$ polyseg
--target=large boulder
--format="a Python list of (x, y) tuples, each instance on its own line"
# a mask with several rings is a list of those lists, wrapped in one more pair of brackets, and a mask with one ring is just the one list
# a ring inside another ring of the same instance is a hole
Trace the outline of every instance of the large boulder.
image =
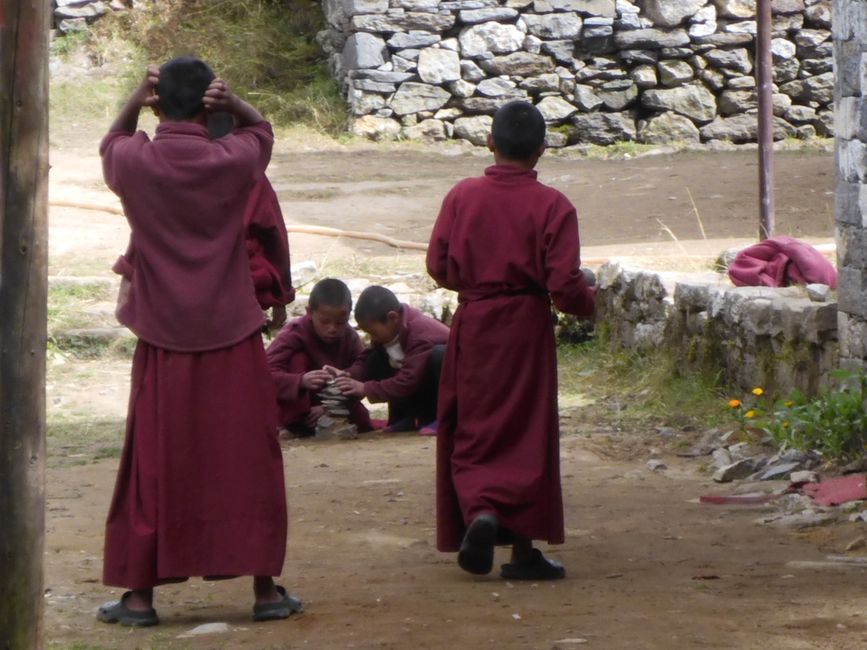
[(656, 26), (674, 27), (679, 25), (692, 16), (706, 5), (707, 0), (645, 0), (644, 5), (644, 13)]
[(423, 82), (431, 84), (441, 84), (461, 79), (460, 57), (456, 52), (445, 49), (432, 47), (421, 50), (418, 60), (417, 69), (419, 76)]
[(462, 55), (470, 58), (482, 56), (488, 53), (499, 54), (507, 54), (521, 50), (526, 35), (514, 25), (489, 22), (471, 26), (465, 29), (460, 34), (459, 39)]
[(622, 141), (634, 140), (636, 136), (636, 129), (634, 116), (630, 112), (616, 113), (598, 113), (594, 113), (573, 115), (572, 122), (574, 129), (574, 136), (578, 142), (602, 145), (609, 145)]
[(397, 115), (406, 115), (426, 111), (435, 111), (445, 105), (451, 97), (450, 93), (446, 90), (437, 86), (414, 82), (404, 82), (398, 89), (390, 101), (391, 107)]
[(385, 41), (381, 38), (369, 33), (361, 32), (351, 35), (347, 40), (343, 50), (342, 57), (343, 68), (347, 70), (370, 68), (376, 68), (384, 64), (388, 57), (388, 53)]
[(698, 142), (700, 138), (699, 130), (690, 119), (672, 112), (664, 112), (640, 123), (637, 135), (637, 139), (642, 142), (652, 144), (661, 144), (673, 142)]
[(550, 40), (575, 39), (580, 35), (582, 27), (582, 21), (576, 13), (555, 13), (542, 15), (528, 14), (524, 15), (523, 19), (526, 24), (529, 33), (542, 39)]
[(717, 109), (715, 96), (705, 87), (699, 83), (668, 89), (652, 89), (644, 91), (641, 97), (641, 102), (645, 107), (656, 110), (670, 110), (685, 116), (699, 123), (706, 123), (714, 119)]
[(485, 146), (487, 142), (487, 137), (491, 132), (492, 117), (485, 115), (466, 117), (456, 119), (454, 123), (454, 133), (455, 137), (466, 140), (477, 146)]
[[(742, 143), (755, 141), (757, 137), (758, 119), (757, 115), (753, 113), (744, 113), (729, 117), (720, 117), (700, 129), (702, 141), (711, 140), (725, 140), (735, 143)], [(781, 140), (795, 135), (796, 131), (792, 126), (780, 118), (774, 117), (773, 136), (775, 140)]]
[(492, 59), (480, 61), (480, 66), (491, 75), (513, 75), (525, 77), (538, 75), (550, 72), (555, 68), (550, 57), (523, 52), (515, 52), (504, 56), (499, 56)]
[(401, 127), (399, 123), (394, 119), (370, 115), (366, 115), (353, 121), (350, 128), (350, 132), (354, 135), (377, 141), (390, 140), (394, 140), (400, 135)]

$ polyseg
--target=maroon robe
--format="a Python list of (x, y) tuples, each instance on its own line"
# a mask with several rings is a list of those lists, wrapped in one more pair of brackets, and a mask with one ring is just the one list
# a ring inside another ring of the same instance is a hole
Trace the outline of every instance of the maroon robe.
[(463, 180), (447, 194), (433, 230), (427, 256), (427, 270), (440, 285), (459, 292), (459, 306), (453, 319), (440, 385), (437, 446), (437, 544), (440, 551), (458, 551), (466, 526), (481, 513), (495, 513), (504, 528), (523, 537), (557, 543), (565, 541), (560, 480), (556, 358), (551, 302), (561, 311), (581, 316), (592, 315), (595, 299), (580, 270), (578, 224), (575, 209), (561, 193), (536, 181), (536, 172), (497, 164), (486, 169), (483, 177)]
[[(276, 390), (279, 413), (278, 421), (282, 426), (300, 422), (317, 402), (316, 396), (301, 386), (302, 377), (306, 372), (322, 369), (326, 364), (342, 370), (351, 366), (365, 348), (356, 330), (347, 326), (341, 339), (333, 343), (325, 342), (316, 334), (311, 317), (307, 315), (289, 322), (279, 333), (267, 349), (267, 359)], [(359, 401), (350, 404), (350, 420), (365, 432), (372, 428), (367, 410)]]
[(273, 140), (269, 124), (263, 122), (213, 142), (204, 127), (190, 123), (161, 123), (153, 142), (144, 133), (109, 132), (100, 149), (106, 183), (120, 197), (131, 228), (131, 254), (116, 265), (129, 287), (118, 308), (119, 319), (140, 338), (134, 357), (126, 439), (106, 529), (103, 581), (108, 585), (140, 589), (196, 575), (280, 575), (285, 554), (287, 521), (282, 459), (276, 435), (275, 398), (259, 331), (265, 318), (255, 296), (245, 243), (244, 214), (253, 186), (263, 179)]
[(296, 295), (291, 283), (289, 248), (286, 228), (277, 196), (269, 180), (264, 176), (252, 189), (245, 211), (244, 221), (246, 228), (246, 246), (255, 293), (260, 307), (266, 309), (291, 303)]
[(407, 304), (402, 304), (402, 312), (398, 338), (405, 355), (403, 365), (395, 372), (394, 376), (383, 380), (368, 380), (365, 376), (365, 364), (368, 356), (377, 346), (366, 348), (348, 371), (353, 378), (364, 382), (365, 395), (372, 404), (406, 398), (417, 392), (422, 386), (431, 352), (435, 345), (446, 344), (449, 338), (449, 327)]

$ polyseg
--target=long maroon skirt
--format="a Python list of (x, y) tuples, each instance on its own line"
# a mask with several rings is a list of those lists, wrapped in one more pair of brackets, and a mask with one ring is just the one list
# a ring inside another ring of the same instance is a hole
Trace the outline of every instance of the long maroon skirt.
[(139, 340), (133, 359), (131, 391), (125, 442), (106, 528), (103, 581), (106, 585), (141, 589), (194, 576), (262, 575), (275, 577), (281, 573), (286, 549), (287, 517), (282, 458), (276, 432), (275, 394), (259, 333), (225, 349), (198, 353), (171, 352)]

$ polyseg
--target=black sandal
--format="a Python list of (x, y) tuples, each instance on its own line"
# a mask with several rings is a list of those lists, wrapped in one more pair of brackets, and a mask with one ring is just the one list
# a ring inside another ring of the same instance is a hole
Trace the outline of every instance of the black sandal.
[(519, 563), (508, 563), (501, 566), (501, 578), (511, 580), (523, 580), (538, 581), (564, 579), (566, 574), (565, 569), (559, 562), (545, 557), (540, 550), (533, 548), (530, 561)]
[(284, 587), (278, 585), (276, 588), (278, 592), (282, 597), (282, 600), (275, 602), (254, 605), (253, 612), (253, 620), (259, 622), (284, 619), (288, 618), (294, 613), (298, 613), (303, 612), (303, 605), (300, 600), (292, 596), (288, 595)]
[(159, 624), (159, 619), (154, 608), (144, 611), (140, 611), (130, 610), (125, 604), (126, 599), (133, 593), (128, 591), (123, 594), (120, 600), (108, 602), (99, 607), (97, 614), (97, 620), (104, 623), (112, 624), (119, 623), (120, 625), (132, 627), (147, 627)]
[(489, 574), (493, 567), (494, 551), (499, 525), (498, 519), (492, 514), (482, 514), (475, 518), (467, 529), (458, 554), (458, 564), (463, 570), (473, 574), (480, 575)]

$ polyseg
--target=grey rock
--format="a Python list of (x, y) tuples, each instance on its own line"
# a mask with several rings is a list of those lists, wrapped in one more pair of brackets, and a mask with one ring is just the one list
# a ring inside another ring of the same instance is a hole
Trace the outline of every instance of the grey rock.
[(480, 61), (480, 66), (488, 73), (494, 75), (515, 75), (525, 77), (538, 75), (550, 72), (555, 68), (549, 57), (522, 52), (517, 52), (503, 56), (499, 56), (489, 60)]
[(343, 0), (342, 4), (345, 14), (349, 17), (360, 14), (382, 14), (386, 13), (389, 7), (389, 0)]
[(713, 67), (730, 69), (744, 74), (751, 73), (753, 66), (749, 50), (743, 49), (727, 50), (715, 49), (704, 53), (704, 57)]
[(808, 106), (792, 105), (785, 113), (783, 116), (788, 122), (795, 124), (812, 123), (816, 118), (816, 110)]
[(797, 52), (797, 46), (792, 42), (783, 38), (773, 38), (771, 44), (771, 49), (774, 60), (786, 60), (794, 58)]
[(804, 0), (772, 0), (772, 12), (775, 14), (786, 14), (802, 12), (805, 10), (805, 4)]
[(388, 55), (386, 45), (383, 39), (368, 33), (361, 32), (353, 34), (347, 39), (342, 55), (343, 68), (349, 70), (363, 68), (376, 68), (384, 64)]
[(706, 36), (695, 36), (693, 40), (700, 45), (706, 45), (720, 48), (725, 47), (730, 47), (749, 44), (753, 42), (753, 36), (749, 34), (737, 33), (728, 33), (719, 32)]
[(605, 86), (596, 93), (601, 100), (607, 109), (614, 111), (621, 111), (633, 103), (639, 95), (638, 86), (632, 83), (631, 80), (626, 80), (628, 85), (624, 90), (606, 90)]
[(395, 119), (381, 117), (370, 115), (366, 115), (351, 122), (350, 132), (354, 135), (377, 141), (390, 140), (394, 140), (399, 136), (401, 129), (400, 125)]
[(452, 95), (459, 98), (467, 98), (473, 96), (476, 90), (476, 85), (465, 80), (461, 79), (451, 83), (448, 87)]
[(653, 472), (662, 471), (667, 469), (665, 462), (659, 459), (650, 459), (646, 464), (647, 469)]
[(535, 54), (540, 54), (543, 41), (539, 38), (535, 36), (531, 35), (527, 35), (524, 40), (523, 49), (528, 52)]
[(781, 93), (772, 93), (773, 112), (775, 116), (782, 117), (792, 105), (792, 101), (789, 96)]
[(800, 63), (798, 59), (793, 58), (786, 60), (780, 60), (775, 63), (773, 67), (773, 79), (775, 83), (782, 84), (797, 79), (800, 68)]
[(547, 0), (554, 11), (574, 11), (583, 15), (594, 16), (601, 16), (614, 18), (616, 14), (614, 0)]
[(815, 471), (808, 470), (802, 470), (798, 471), (791, 472), (789, 479), (791, 482), (796, 484), (818, 482), (819, 478)]
[(448, 91), (440, 87), (422, 83), (412, 82), (405, 82), (398, 89), (390, 101), (391, 107), (397, 115), (405, 115), (422, 111), (434, 111), (444, 106), (451, 96)]
[(623, 141), (634, 140), (636, 136), (635, 118), (629, 111), (622, 113), (601, 113), (579, 114), (573, 115), (572, 120), (578, 142), (603, 145), (608, 145)]
[(57, 7), (54, 12), (55, 17), (61, 20), (68, 19), (77, 19), (81, 18), (93, 20), (107, 13), (108, 9), (104, 2), (98, 1), (87, 4), (80, 4), (76, 6), (67, 5)]
[(658, 62), (659, 77), (661, 84), (666, 87), (671, 87), (678, 86), (692, 79), (694, 72), (692, 66), (684, 61), (676, 60), (667, 60)]
[(615, 25), (618, 31), (638, 30), (642, 28), (642, 22), (638, 15), (633, 13), (625, 13), (615, 21)]
[(426, 31), (434, 33), (440, 33), (448, 30), (455, 24), (456, 16), (449, 14), (410, 12), (394, 15), (390, 12), (384, 15), (378, 14), (355, 15), (350, 19), (350, 28), (357, 32), (374, 32), (372, 33), (411, 31)]
[(490, 133), (492, 121), (492, 117), (485, 115), (480, 116), (457, 118), (454, 123), (454, 133), (455, 137), (466, 140), (477, 146), (485, 146), (487, 142), (487, 137)]
[(429, 118), (419, 122), (416, 126), (408, 127), (403, 129), (403, 135), (407, 138), (412, 140), (435, 141), (442, 141), (447, 139), (446, 129), (444, 124), (441, 120)]
[(69, 19), (63, 19), (57, 22), (57, 27), (60, 32), (64, 34), (68, 34), (76, 32), (86, 32), (89, 28), (86, 18), (71, 18)]
[(670, 89), (653, 89), (645, 91), (641, 97), (641, 103), (648, 108), (659, 110), (671, 110), (690, 118), (695, 121), (700, 123), (712, 121), (716, 113), (716, 101), (714, 95), (701, 84), (690, 84)]
[(378, 70), (370, 69), (352, 71), (347, 75), (351, 79), (367, 79), (376, 82), (390, 84), (401, 83), (412, 79), (414, 75), (407, 72)]
[(716, 22), (698, 22), (690, 25), (688, 29), (688, 33), (691, 38), (695, 39), (712, 35), (717, 32), (718, 27)]
[(691, 40), (685, 29), (664, 30), (651, 28), (620, 32), (616, 33), (614, 39), (616, 46), (621, 49), (641, 48), (652, 49), (658, 49), (664, 47), (677, 47), (688, 45)]
[(717, 470), (727, 467), (732, 464), (733, 460), (731, 455), (725, 447), (719, 447), (712, 450), (712, 456), (711, 467)]
[(394, 54), (391, 58), (392, 63), (396, 72), (413, 72), (417, 70), (417, 64), (415, 60), (411, 60)]
[(656, 68), (649, 65), (640, 65), (633, 69), (629, 77), (635, 82), (638, 87), (642, 89), (655, 87), (658, 82)]
[(665, 27), (674, 27), (679, 25), (699, 11), (706, 4), (706, 0), (682, 0), (675, 2), (668, 0), (645, 0), (643, 6), (645, 14), (657, 25)]
[(548, 123), (559, 123), (565, 120), (577, 111), (576, 107), (560, 97), (554, 96), (550, 96), (542, 99), (536, 106)]
[(479, 82), (487, 77), (486, 73), (474, 62), (470, 60), (461, 60), (460, 65), (462, 78), (470, 82)]
[(662, 59), (685, 59), (693, 55), (693, 49), (686, 47), (664, 47), (659, 50), (661, 60)]
[(560, 78), (555, 72), (527, 78), (520, 82), (519, 87), (531, 93), (554, 92), (560, 90)]
[(806, 48), (815, 48), (829, 40), (831, 37), (831, 32), (828, 30), (818, 29), (800, 29), (794, 36), (794, 41), (799, 47)]
[(397, 50), (408, 49), (415, 49), (429, 46), (441, 41), (441, 36), (438, 34), (434, 34), (426, 32), (402, 32), (393, 34), (387, 41), (387, 45), (392, 48)]
[(829, 104), (833, 101), (834, 85), (834, 76), (833, 71), (819, 75), (804, 80), (804, 86), (808, 100), (819, 102), (819, 104)]
[(723, 28), (725, 32), (731, 33), (755, 35), (757, 32), (757, 22), (753, 19), (748, 21), (739, 21), (727, 24)]
[(556, 131), (552, 131), (548, 130), (545, 135), (545, 144), (547, 148), (562, 148), (568, 145), (568, 138), (567, 134)]
[(515, 25), (508, 25), (492, 22), (471, 26), (461, 31), (459, 39), (463, 56), (473, 58), (489, 53), (498, 54), (505, 54), (515, 52), (521, 49), (525, 36)]
[(632, 65), (639, 64), (655, 64), (658, 60), (659, 56), (657, 51), (651, 50), (640, 49), (636, 50), (621, 50), (620, 55), (621, 59), (625, 62)]
[(763, 481), (772, 480), (780, 480), (787, 479), (793, 471), (798, 470), (802, 466), (800, 462), (790, 462), (786, 463), (774, 464), (766, 467), (759, 477), (759, 480)]
[(804, 59), (800, 61), (801, 65), (799, 71), (808, 75), (819, 75), (833, 71), (833, 58), (826, 58), (824, 59)]
[(591, 86), (581, 85), (575, 85), (574, 102), (576, 106), (585, 112), (590, 112), (595, 110), (602, 105), (602, 100), (594, 91)]
[(435, 112), (434, 119), (445, 121), (451, 121), (462, 116), (462, 112), (457, 108), (445, 108)]
[(409, 11), (437, 11), (439, 3), (437, 0), (393, 0), (391, 4), (392, 7), (399, 8)]
[(377, 93), (390, 94), (396, 90), (396, 85), (392, 83), (379, 82), (364, 78), (360, 79), (355, 79), (351, 81), (352, 88), (361, 91), (373, 93)]
[(713, 475), (713, 480), (722, 483), (729, 482), (740, 479), (746, 478), (755, 472), (756, 468), (756, 462), (751, 458), (746, 458), (734, 462), (728, 465), (719, 468)]
[(461, 79), (461, 72), (459, 55), (454, 51), (432, 47), (421, 50), (417, 65), (419, 77), (426, 83), (433, 84), (442, 84)]
[(526, 14), (523, 17), (529, 33), (542, 39), (552, 40), (575, 39), (581, 33), (582, 19), (575, 13), (557, 13), (540, 15)]
[(726, 116), (738, 113), (742, 113), (758, 107), (758, 102), (757, 93), (753, 90), (726, 90), (720, 94), (718, 101), (718, 109), (720, 114)]
[(785, 32), (796, 32), (804, 27), (804, 14), (798, 14), (778, 15), (780, 14), (773, 16), (772, 30), (774, 34), (781, 34)]
[(733, 90), (750, 90), (756, 88), (756, 79), (752, 76), (742, 76), (738, 77), (733, 77), (727, 80), (726, 83), (727, 87)]
[(347, 97), (350, 109), (353, 115), (364, 115), (375, 112), (380, 109), (386, 107), (385, 99), (379, 94), (366, 93), (360, 90), (351, 90)]
[(541, 50), (552, 57), (558, 62), (567, 65), (571, 65), (574, 59), (575, 43), (573, 40), (556, 40), (554, 41), (543, 41), (541, 45)]
[(812, 283), (805, 286), (807, 294), (811, 301), (822, 303), (828, 302), (832, 295), (832, 290), (828, 285), (822, 284)]
[(498, 77), (482, 80), (477, 86), (476, 91), (481, 95), (492, 97), (498, 97), (506, 95), (514, 95), (516, 84), (509, 80)]
[[(725, 140), (735, 143), (754, 142), (757, 134), (757, 115), (748, 113), (744, 113), (728, 117), (720, 117), (700, 129), (702, 140)], [(775, 140), (781, 140), (796, 133), (790, 124), (779, 118), (775, 118), (773, 135)]]
[(519, 15), (517, 9), (506, 7), (491, 7), (481, 9), (463, 10), (459, 12), (459, 17), (460, 21), (466, 24), (473, 24), (491, 21), (506, 21), (514, 19)]
[(516, 99), (521, 99), (521, 97), (511, 96), (502, 96), (500, 97), (474, 97), (464, 98), (456, 100), (456, 104), (467, 114), (494, 114), (499, 108), (507, 103)]
[(809, 510), (806, 511), (760, 518), (757, 522), (776, 527), (780, 527), (801, 529), (819, 526), (830, 523), (836, 519), (836, 514), (832, 512), (820, 512)]
[(700, 138), (699, 130), (690, 119), (672, 112), (664, 112), (640, 123), (637, 135), (639, 141), (650, 144), (664, 144), (674, 142), (699, 142)]
[(830, 0), (823, 0), (822, 2), (806, 7), (804, 14), (809, 23), (814, 26), (829, 29), (832, 27), (832, 17), (831, 4)]
[(756, 8), (756, 0), (712, 0), (720, 16), (732, 18), (750, 18), (755, 16)]

